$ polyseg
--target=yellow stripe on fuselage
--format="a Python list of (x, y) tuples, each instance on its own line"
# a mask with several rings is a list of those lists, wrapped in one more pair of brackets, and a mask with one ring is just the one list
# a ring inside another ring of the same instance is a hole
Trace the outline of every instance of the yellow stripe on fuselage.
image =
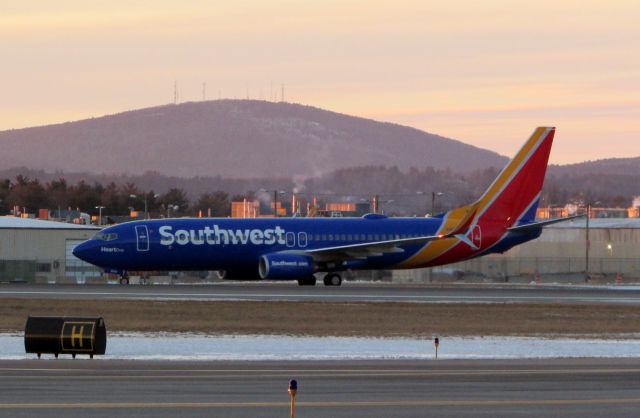
[[(429, 242), (411, 257), (400, 264), (397, 268), (414, 268), (426, 265), (430, 261), (443, 254), (459, 242), (458, 238), (449, 238)], [(468, 205), (449, 211), (436, 235), (447, 235), (453, 233), (468, 221), (476, 212), (477, 203)]]

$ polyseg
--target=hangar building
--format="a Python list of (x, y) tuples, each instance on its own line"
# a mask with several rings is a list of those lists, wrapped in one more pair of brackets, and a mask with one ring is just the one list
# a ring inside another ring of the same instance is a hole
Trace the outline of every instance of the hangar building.
[(0, 281), (9, 282), (56, 283), (54, 282), (82, 283), (88, 279), (100, 276), (100, 271), (95, 267), (76, 258), (72, 253), (73, 248), (81, 242), (93, 236), (100, 228), (93, 226), (47, 221), (9, 216), (0, 216)]

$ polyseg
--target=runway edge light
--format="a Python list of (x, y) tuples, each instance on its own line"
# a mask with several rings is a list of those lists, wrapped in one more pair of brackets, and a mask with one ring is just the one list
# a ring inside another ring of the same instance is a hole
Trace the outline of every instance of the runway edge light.
[(293, 379), (289, 381), (288, 392), (290, 396), (290, 418), (295, 418), (295, 399), (297, 392), (297, 380)]

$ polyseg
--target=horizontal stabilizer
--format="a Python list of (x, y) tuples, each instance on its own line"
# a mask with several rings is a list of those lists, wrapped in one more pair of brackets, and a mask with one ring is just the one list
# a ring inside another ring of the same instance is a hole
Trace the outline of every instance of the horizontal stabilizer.
[(525, 231), (538, 228), (557, 223), (575, 219), (576, 218), (582, 217), (585, 215), (576, 215), (572, 216), (560, 218), (557, 218), (536, 222), (516, 226), (506, 229), (510, 232)]
[(465, 243), (466, 244), (471, 248), (475, 250), (477, 250), (480, 248), (467, 236), (469, 235), (461, 234), (457, 234), (454, 236), (460, 240), (460, 241)]

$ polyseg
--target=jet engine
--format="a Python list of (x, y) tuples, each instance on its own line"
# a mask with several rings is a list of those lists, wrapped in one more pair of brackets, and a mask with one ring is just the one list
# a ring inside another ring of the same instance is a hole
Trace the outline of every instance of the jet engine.
[(259, 261), (259, 274), (262, 279), (289, 280), (293, 280), (309, 278), (315, 273), (315, 265), (313, 259), (309, 256), (298, 254), (276, 253), (262, 256)]

